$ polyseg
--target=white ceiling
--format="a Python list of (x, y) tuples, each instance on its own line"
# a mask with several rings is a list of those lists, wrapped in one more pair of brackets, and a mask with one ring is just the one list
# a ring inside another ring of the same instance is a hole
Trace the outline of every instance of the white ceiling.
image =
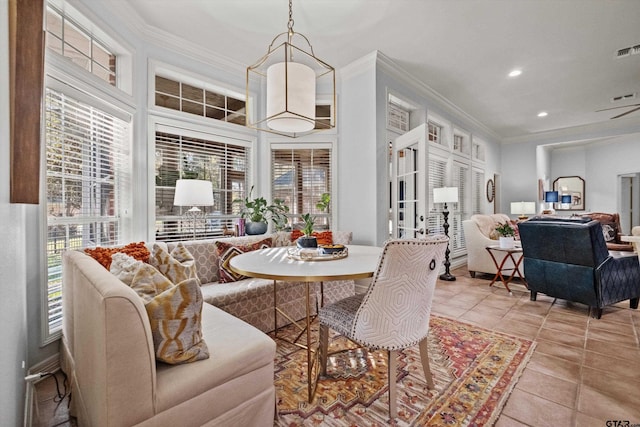
[[(378, 49), (411, 74), (504, 138), (521, 137), (535, 133), (598, 123), (611, 127), (640, 124), (640, 110), (610, 122), (610, 118), (636, 107), (594, 112), (600, 109), (640, 103), (640, 53), (616, 60), (616, 51), (621, 48), (640, 45), (640, 0), (293, 0), (294, 30), (308, 37), (317, 56), (338, 69)], [(250, 65), (265, 53), (272, 38), (287, 29), (288, 1), (282, 0), (108, 0), (124, 20), (144, 32), (172, 35), (243, 66)], [(613, 104), (610, 98), (637, 92), (637, 98)], [(522, 69), (522, 75), (516, 78), (506, 77), (513, 68)], [(548, 111), (548, 117), (537, 118), (539, 111)]]

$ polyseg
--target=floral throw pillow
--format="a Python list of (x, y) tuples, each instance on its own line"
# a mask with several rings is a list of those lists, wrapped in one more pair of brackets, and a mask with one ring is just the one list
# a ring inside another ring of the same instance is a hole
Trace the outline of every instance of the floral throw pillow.
[(145, 306), (150, 322), (156, 359), (169, 364), (181, 364), (209, 358), (208, 348), (202, 337), (201, 319), (203, 300), (199, 281), (193, 278), (184, 281), (159, 294), (149, 301)]
[(607, 242), (612, 242), (616, 240), (617, 229), (616, 228), (615, 224), (609, 223), (602, 223), (602, 228), (604, 239)]
[(149, 259), (149, 263), (159, 271), (173, 283), (176, 284), (188, 279), (195, 278), (199, 282), (194, 258), (182, 243), (178, 243), (176, 247), (170, 253), (158, 244), (154, 244)]
[(271, 248), (273, 243), (271, 238), (267, 238), (254, 243), (245, 245), (234, 245), (230, 243), (219, 241), (215, 242), (217, 254), (219, 258), (219, 283), (231, 283), (245, 278), (247, 277), (234, 271), (229, 264), (231, 259), (237, 255), (255, 250), (267, 248)]

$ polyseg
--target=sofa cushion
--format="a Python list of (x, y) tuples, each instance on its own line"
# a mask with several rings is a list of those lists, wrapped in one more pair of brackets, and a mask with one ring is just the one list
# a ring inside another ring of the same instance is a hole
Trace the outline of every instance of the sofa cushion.
[(611, 222), (603, 222), (601, 223), (603, 235), (606, 242), (614, 242), (616, 239), (618, 233), (616, 224)]
[(194, 258), (182, 243), (178, 243), (174, 249), (172, 249), (170, 253), (160, 245), (154, 244), (151, 254), (149, 258), (149, 263), (156, 268), (173, 283), (177, 284), (189, 279), (193, 278), (199, 281)]
[(237, 255), (259, 249), (268, 248), (272, 247), (272, 238), (267, 238), (256, 242), (244, 245), (235, 245), (231, 243), (222, 241), (215, 241), (216, 250), (219, 258), (219, 283), (228, 283), (237, 281), (247, 277), (234, 271), (230, 266), (230, 260)]
[(209, 358), (208, 348), (202, 337), (202, 330), (201, 317), (203, 301), (199, 283), (197, 279), (191, 278), (161, 293), (149, 301), (145, 306), (150, 322), (156, 359), (169, 364), (181, 364)]
[(113, 255), (110, 270), (116, 277), (129, 286), (143, 299), (145, 304), (161, 293), (173, 287), (175, 285), (154, 267), (150, 264), (144, 263), (122, 253), (117, 253)]
[(84, 249), (85, 253), (95, 259), (109, 271), (112, 260), (112, 255), (116, 253), (124, 253), (138, 260), (146, 262), (148, 261), (150, 254), (144, 242), (140, 242), (136, 243), (131, 243), (123, 247), (117, 248), (103, 248), (105, 247), (88, 248)]

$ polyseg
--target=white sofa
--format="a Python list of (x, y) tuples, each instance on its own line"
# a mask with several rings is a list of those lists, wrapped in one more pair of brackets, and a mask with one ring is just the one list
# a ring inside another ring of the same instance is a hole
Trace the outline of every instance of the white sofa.
[[(499, 244), (494, 232), (496, 225), (510, 221), (510, 218), (504, 214), (492, 214), (488, 215), (476, 214), (469, 219), (462, 222), (464, 235), (467, 249), (467, 267), (471, 276), (475, 277), (476, 273), (485, 273), (494, 275), (497, 271), (496, 266), (490, 255), (486, 249), (487, 246)], [(494, 255), (499, 264), (507, 254), (502, 252), (494, 251)], [(507, 269), (514, 267), (512, 262), (509, 258), (505, 263), (504, 268)], [(524, 275), (524, 269), (521, 263), (518, 270)], [(513, 254), (516, 259), (522, 256), (521, 254)]]
[(211, 356), (207, 359), (180, 365), (172, 365), (156, 362), (150, 323), (142, 300), (138, 294), (89, 256), (77, 251), (68, 251), (63, 258), (63, 300), (64, 314), (61, 367), (69, 376), (72, 390), (71, 413), (77, 417), (79, 426), (240, 426), (273, 426), (275, 391), (273, 380), (275, 342), (256, 328), (210, 304), (202, 304), (202, 332)]

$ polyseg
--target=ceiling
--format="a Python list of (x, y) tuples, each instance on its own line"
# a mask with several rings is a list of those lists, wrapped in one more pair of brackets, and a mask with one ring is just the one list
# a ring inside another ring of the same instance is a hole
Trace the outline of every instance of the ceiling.
[[(636, 107), (596, 111), (616, 107), (640, 104), (640, 53), (616, 59), (618, 49), (640, 45), (640, 0), (293, 0), (294, 30), (308, 37), (317, 56), (338, 70), (377, 49), (412, 75), (482, 123), (502, 139), (518, 138), (533, 134), (600, 123), (609, 127), (640, 124), (640, 109), (617, 119), (610, 118)], [(123, 20), (144, 33), (155, 33), (173, 37), (244, 67), (253, 63), (265, 53), (273, 37), (287, 28), (288, 2), (283, 0), (109, 0)], [(634, 98), (614, 103), (610, 98), (636, 93)], [(520, 77), (507, 77), (512, 69), (522, 69)], [(536, 115), (544, 110), (549, 114), (541, 119)]]

